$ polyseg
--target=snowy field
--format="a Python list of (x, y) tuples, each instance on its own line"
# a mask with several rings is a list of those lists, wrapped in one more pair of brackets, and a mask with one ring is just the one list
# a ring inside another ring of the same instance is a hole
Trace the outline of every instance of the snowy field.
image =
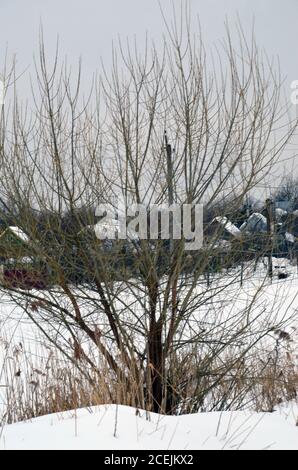
[[(298, 449), (298, 405), (292, 402), (279, 407), (272, 413), (258, 413), (249, 408), (244, 411), (234, 411), (214, 412), (177, 416), (146, 415), (144, 411), (136, 412), (135, 409), (123, 406), (106, 405), (40, 417), (30, 421), (7, 425), (1, 417), (5, 416), (5, 387), (9, 386), (4, 371), (4, 364), (12, 362), (12, 357), (29, 351), (32, 355), (33, 370), (38, 368), (40, 342), (43, 342), (35, 326), (26, 318), (21, 308), (2, 294), (0, 305), (0, 425), (0, 449), (165, 449)], [(256, 304), (256, 314), (260, 315), (255, 326), (267, 328), (269, 320), (274, 325), (279, 324), (289, 337), (283, 342), (285, 353), (290, 350), (292, 355), (294, 364), (298, 364), (298, 284), (297, 267), (291, 266), (289, 278), (281, 280), (275, 278), (272, 283), (266, 282)], [(227, 328), (234, 312), (243, 312), (263, 280), (263, 266), (240, 286), (237, 282), (220, 298), (221, 309), (214, 312), (214, 321), (222, 324), (221, 329)], [(255, 347), (261, 355), (277, 338), (273, 332)], [(208, 310), (208, 322), (213, 317)]]
[(295, 420), (298, 415), (298, 405), (290, 404), (273, 413), (223, 412), (201, 413), (176, 417), (158, 415), (151, 413), (146, 417), (144, 410), (137, 413), (135, 409), (123, 406), (103, 406), (35, 418), (31, 422), (14, 424), (7, 426), (3, 429), (0, 441), (0, 449), (118, 449), (142, 449), (151, 450), (155, 449), (172, 450), (214, 450), (275, 449), (298, 450), (298, 427)]

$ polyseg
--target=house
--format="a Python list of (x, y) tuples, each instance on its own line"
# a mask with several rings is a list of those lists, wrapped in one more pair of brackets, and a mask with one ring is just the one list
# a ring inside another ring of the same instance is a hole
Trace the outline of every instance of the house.
[(249, 218), (240, 226), (240, 231), (244, 233), (244, 232), (253, 233), (251, 234), (258, 233), (265, 233), (267, 230), (267, 220), (265, 216), (260, 213), (256, 212), (252, 214), (251, 214)]
[(124, 239), (130, 242), (139, 242), (139, 237), (137, 232), (129, 227), (130, 226), (126, 227), (126, 231), (122, 237), (119, 236), (123, 228), (119, 221), (115, 219), (105, 219), (101, 220), (94, 225), (89, 225), (85, 227), (80, 231), (78, 235), (83, 235), (89, 234), (95, 236), (97, 240), (103, 241), (105, 245), (109, 245), (108, 242), (112, 242), (113, 240)]
[(0, 238), (0, 260), (4, 261), (4, 260), (13, 258), (18, 259), (26, 257), (30, 257), (32, 253), (32, 249), (30, 246), (30, 240), (27, 234), (23, 230), (16, 226), (9, 226), (1, 233)]
[(213, 219), (208, 227), (208, 231), (211, 236), (214, 237), (229, 241), (235, 239), (240, 239), (242, 235), (240, 230), (226, 217), (222, 216), (218, 216)]
[(46, 287), (46, 274), (42, 266), (42, 263), (35, 259), (33, 249), (28, 236), (23, 230), (16, 226), (8, 226), (0, 235), (0, 280), (1, 284), (11, 288), (29, 289), (34, 288), (41, 289)]
[(288, 214), (287, 211), (284, 210), (280, 208), (276, 208), (275, 211), (275, 220), (278, 222), (282, 222), (286, 220)]

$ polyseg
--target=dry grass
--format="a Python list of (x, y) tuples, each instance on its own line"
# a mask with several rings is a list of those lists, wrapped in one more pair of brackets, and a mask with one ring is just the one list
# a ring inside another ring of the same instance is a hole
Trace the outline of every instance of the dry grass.
[[(84, 368), (88, 375), (79, 371), (75, 364), (61, 357), (58, 352), (39, 341), (34, 353), (29, 349), (25, 349), (24, 342), (14, 345), (2, 339), (1, 347), (5, 352), (0, 384), (7, 384), (0, 390), (2, 401), (2, 424), (6, 424), (48, 414), (97, 405), (116, 403), (145, 408), (143, 388), (140, 384), (123, 382), (119, 377), (115, 378), (104, 365), (98, 365), (100, 373)], [(215, 359), (206, 367), (202, 367), (208, 360), (198, 362), (194, 350), (184, 357), (172, 358), (172, 369), (171, 383), (173, 387), (173, 413), (190, 413), (199, 411), (230, 410), (248, 408), (260, 411), (272, 411), (279, 403), (296, 399), (298, 387), (298, 375), (292, 344), (288, 339), (277, 338), (275, 349), (268, 353), (264, 353), (259, 357), (253, 357), (235, 362), (232, 355), (225, 360), (225, 375), (221, 361)]]
[(131, 393), (120, 378), (115, 379), (103, 365), (100, 369), (100, 373), (93, 371), (84, 364), (85, 372), (80, 372), (74, 363), (64, 358), (56, 351), (39, 342), (38, 353), (24, 349), (23, 342), (13, 346), (7, 342), (2, 340), (1, 346), (5, 348), (5, 358), (3, 364), (0, 384), (5, 384), (0, 390), (1, 399), (0, 412), (0, 422), (8, 424), (14, 422), (53, 413), (66, 411), (83, 407), (89, 407), (102, 404), (119, 403), (137, 407), (137, 393)]
[(287, 334), (283, 336), (278, 332), (274, 343), (270, 348), (249, 354), (239, 359), (239, 355), (232, 350), (227, 352), (223, 358), (215, 357), (211, 359), (207, 356), (198, 358), (198, 354), (195, 350), (182, 358), (175, 358), (173, 370), (175, 372), (174, 383), (184, 385), (177, 389), (180, 398), (178, 408), (180, 413), (191, 413), (201, 411), (224, 411), (250, 409), (257, 411), (271, 412), (281, 403), (298, 399), (298, 383), (297, 342)]

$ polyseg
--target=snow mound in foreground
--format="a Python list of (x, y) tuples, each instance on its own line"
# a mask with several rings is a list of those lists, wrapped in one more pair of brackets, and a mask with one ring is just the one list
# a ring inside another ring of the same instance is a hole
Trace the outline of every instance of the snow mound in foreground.
[(103, 449), (107, 450), (134, 449), (144, 449), (148, 450), (159, 449), (167, 450), (224, 449), (298, 449), (298, 428), (296, 422), (298, 411), (298, 405), (292, 404), (273, 413), (227, 412), (215, 412), (178, 416), (162, 416), (150, 412), (148, 420), (144, 411), (137, 412), (134, 408), (124, 406), (106, 405), (80, 410), (49, 415), (34, 419), (29, 422), (23, 422), (10, 425), (0, 430), (0, 449)]

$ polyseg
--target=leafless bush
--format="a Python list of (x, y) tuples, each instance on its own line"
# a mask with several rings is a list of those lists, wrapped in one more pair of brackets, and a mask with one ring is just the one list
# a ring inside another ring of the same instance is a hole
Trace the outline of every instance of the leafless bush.
[[(242, 204), (247, 193), (267, 174), (286, 147), (296, 128), (296, 122), (286, 122), (287, 110), (281, 101), (281, 80), (279, 72), (260, 52), (253, 39), (248, 41), (239, 27), (236, 48), (228, 31), (221, 51), (211, 66), (200, 33), (193, 37), (187, 15), (170, 26), (165, 20), (167, 38), (160, 53), (148, 44), (140, 54), (136, 44), (114, 50), (112, 70), (103, 69), (99, 80), (94, 83), (88, 99), (81, 91), (81, 70), (75, 80), (64, 63), (60, 68), (57, 54), (51, 67), (48, 63), (42, 37), (34, 89), (34, 110), (22, 107), (16, 95), (2, 122), (0, 152), (2, 200), (11, 201), (9, 215), (31, 240), (31, 256), (44, 267), (39, 270), (47, 280), (48, 289), (43, 291), (23, 289), (16, 285), (3, 285), (5, 289), (50, 342), (74, 365), (86, 381), (101, 383), (103, 370), (111, 380), (111, 400), (133, 404), (159, 412), (173, 413), (184, 407), (184, 400), (195, 401), (194, 408), (203, 407), (204, 394), (212, 393), (270, 331), (279, 326), (274, 310), (264, 313), (257, 301), (265, 281), (261, 282), (246, 304), (233, 310), (238, 298), (233, 286), (239, 283), (239, 270), (227, 275), (226, 268), (216, 271), (211, 287), (204, 277), (222, 233), (217, 233), (198, 253), (189, 253), (192, 271), (185, 276), (185, 240), (171, 240), (167, 249), (162, 240), (155, 240), (154, 250), (149, 240), (141, 240), (131, 252), (132, 266), (126, 267), (121, 243), (115, 244), (114, 250), (105, 253), (100, 242), (77, 216), (80, 207), (96, 207), (99, 202), (112, 202), (119, 193), (127, 204), (142, 203), (149, 209), (151, 204), (204, 204), (208, 207), (224, 194)], [(62, 223), (66, 212), (72, 215), (80, 229), (65, 230)], [(188, 384), (188, 354), (196, 366), (196, 382)], [(73, 391), (79, 395), (83, 393), (65, 371), (67, 380), (73, 381)], [(46, 214), (42, 230), (36, 213)], [(79, 271), (83, 276), (78, 280), (71, 276)], [(70, 403), (74, 400), (70, 384)], [(233, 350), (232, 360), (225, 361)]]
[[(40, 347), (34, 347), (34, 353), (25, 346), (26, 342), (6, 344), (6, 355), (0, 380), (7, 384), (1, 395), (1, 405), (4, 411), (0, 414), (1, 424), (3, 425), (48, 414), (105, 404), (119, 403), (130, 406), (136, 406), (140, 397), (138, 388), (132, 389), (130, 384), (114, 380), (110, 369), (103, 363), (97, 365), (101, 374), (91, 372), (89, 381), (74, 364), (72, 364), (54, 349), (45, 345), (42, 339), (36, 338), (36, 343)], [(296, 400), (298, 385), (298, 372), (293, 355), (294, 347), (287, 345), (282, 346), (278, 344), (269, 352), (264, 352), (261, 357), (255, 356), (236, 361), (234, 354), (226, 357), (226, 363), (230, 365), (228, 373), (223, 374), (222, 362), (217, 359), (204, 369), (207, 358), (197, 358), (197, 351), (190, 351), (182, 357), (171, 357), (175, 377), (171, 377), (171, 383), (180, 384), (179, 389), (171, 389), (172, 396), (169, 400), (176, 413), (191, 413), (201, 411), (219, 411), (247, 409), (273, 412), (280, 403)], [(2, 337), (1, 346), (5, 345)]]

